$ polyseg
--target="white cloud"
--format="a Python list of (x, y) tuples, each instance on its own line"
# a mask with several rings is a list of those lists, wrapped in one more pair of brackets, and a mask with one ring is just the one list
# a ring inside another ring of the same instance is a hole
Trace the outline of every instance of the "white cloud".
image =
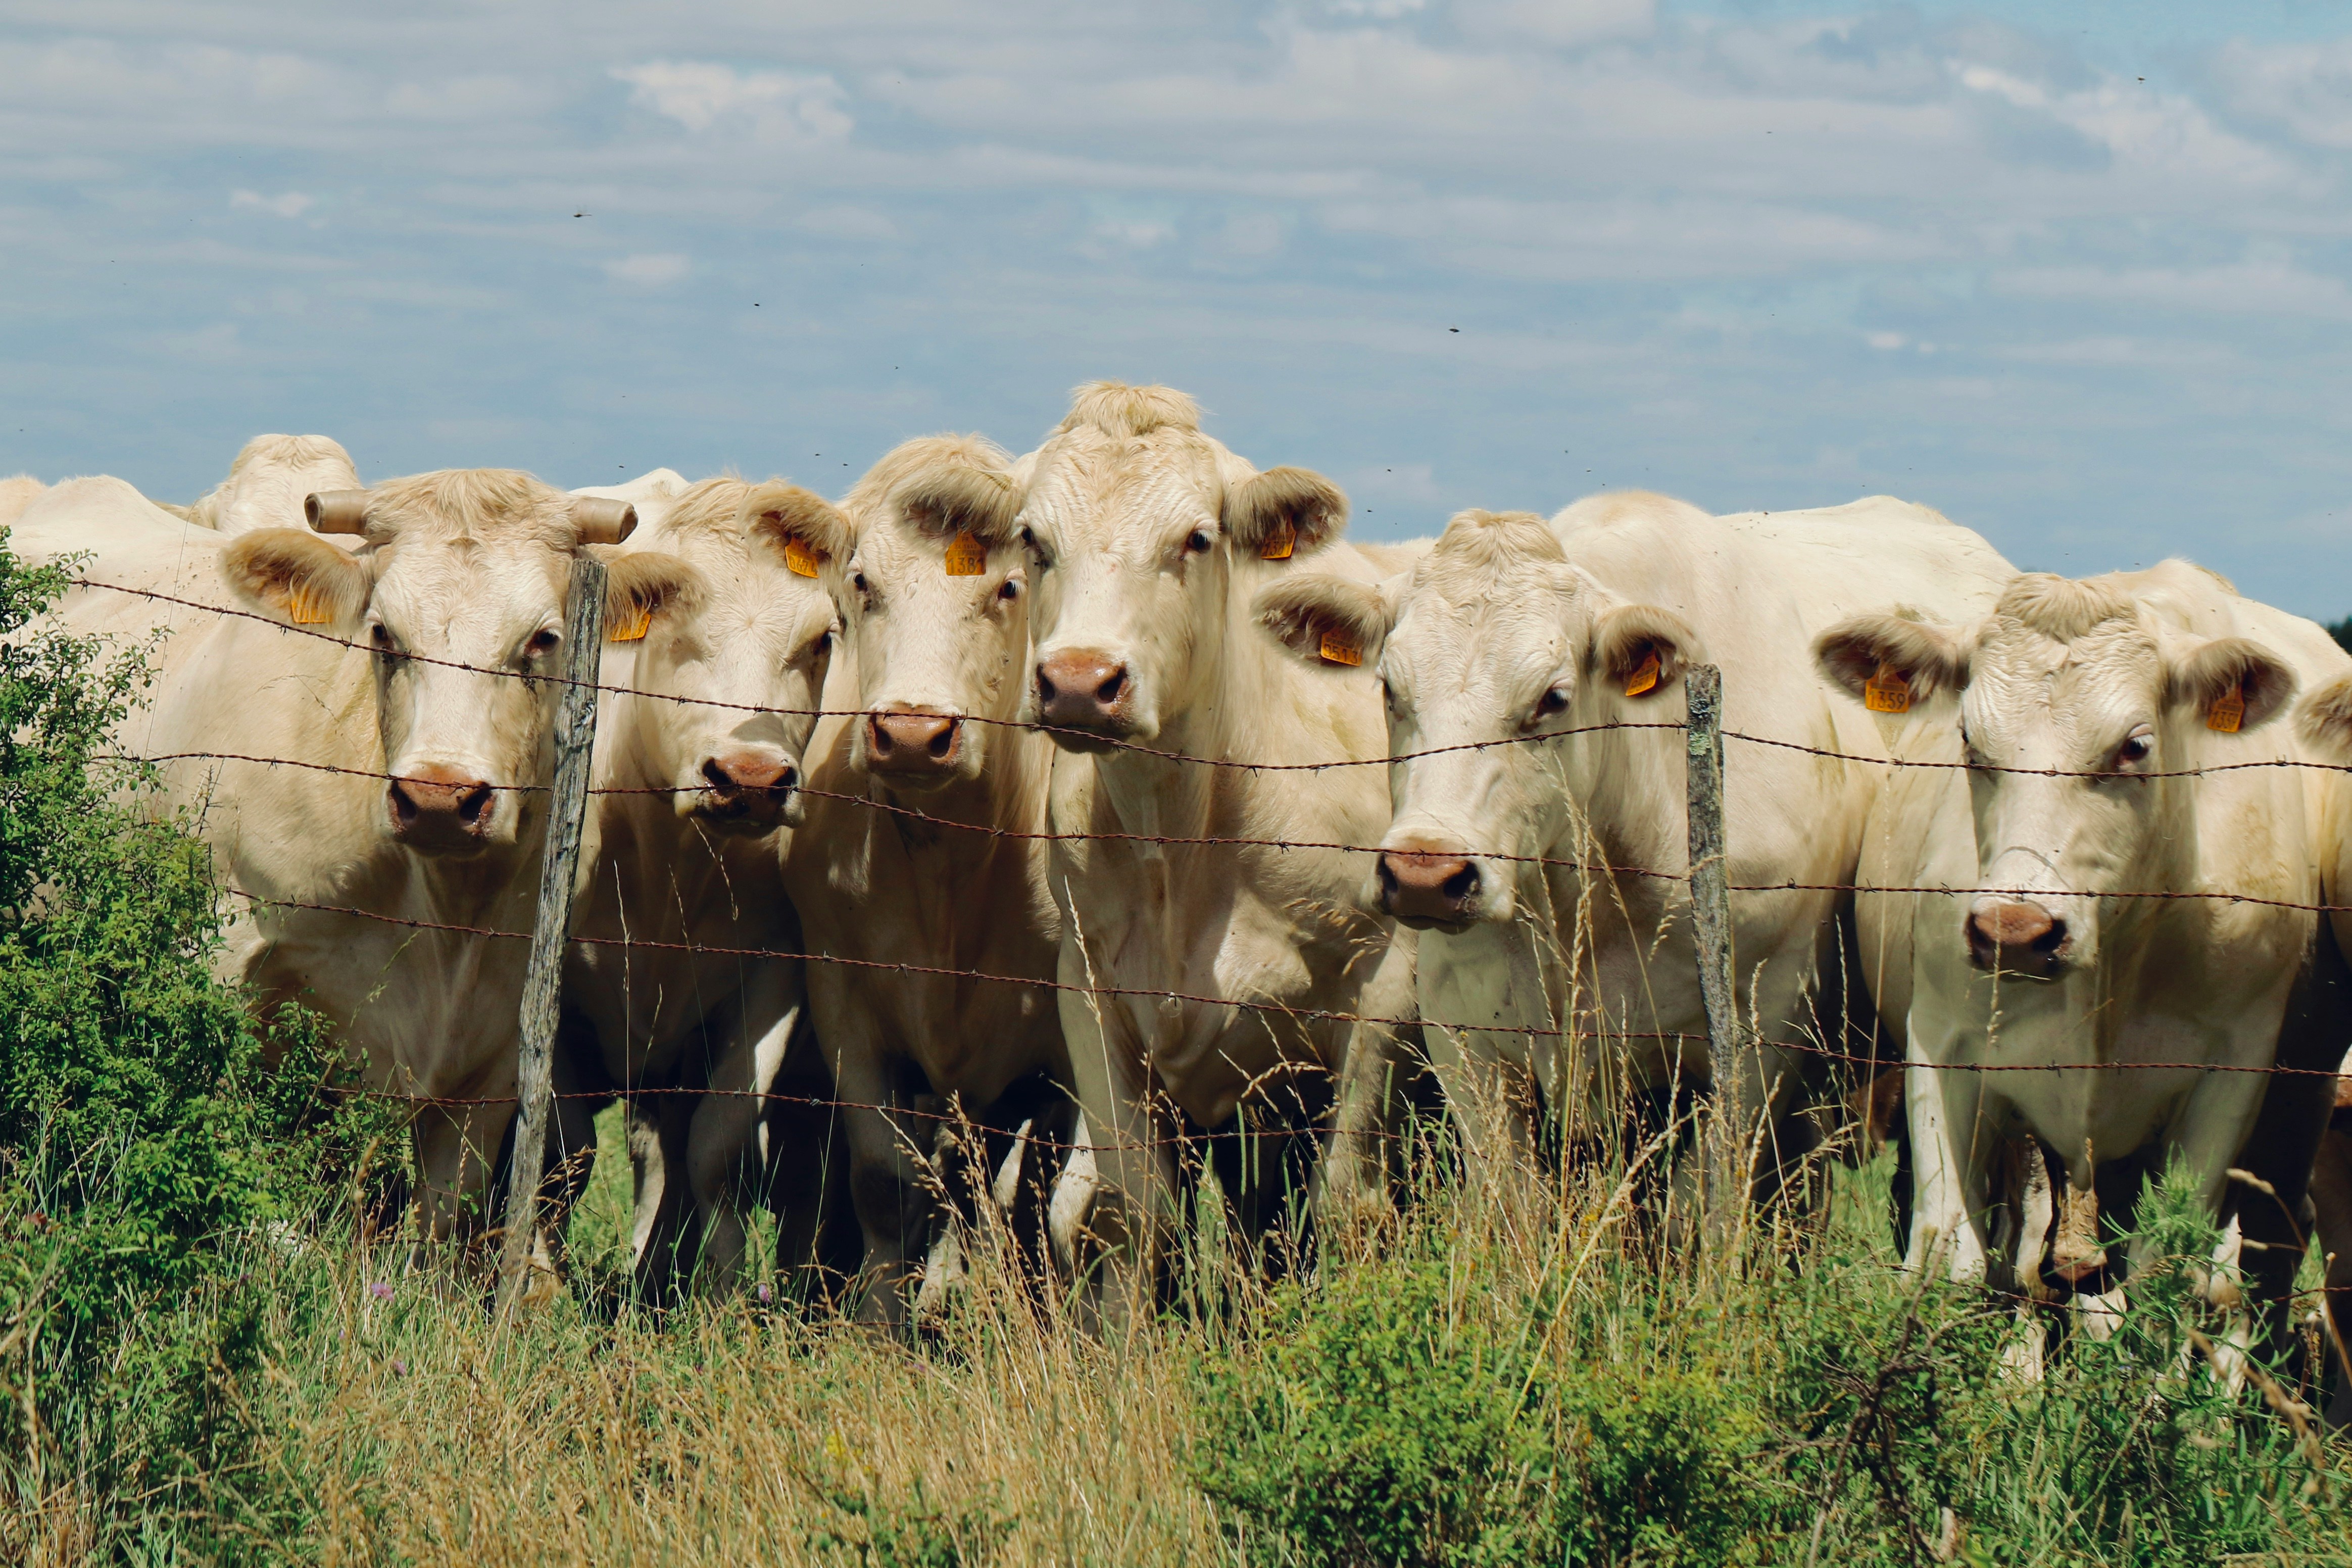
[(682, 279), (691, 268), (688, 257), (675, 253), (633, 254), (602, 263), (604, 272), (612, 280), (643, 288), (660, 288)]
[(842, 108), (845, 92), (830, 75), (797, 75), (777, 72), (741, 74), (723, 64), (656, 61), (612, 70), (611, 76), (632, 85), (631, 102), (675, 121), (691, 132), (703, 133), (721, 126), (740, 126), (764, 141), (834, 141), (847, 137), (855, 122)]
[(299, 192), (287, 192), (275, 196), (266, 196), (249, 189), (238, 189), (231, 193), (230, 203), (232, 208), (267, 212), (286, 219), (297, 218), (316, 204), (312, 196)]
[(2274, 315), (2318, 321), (2352, 321), (2352, 289), (2340, 279), (2303, 270), (2287, 258), (2255, 256), (2237, 264), (2195, 268), (2153, 268), (2114, 269), (2078, 266), (2005, 269), (1991, 275), (1993, 286), (2007, 293), (2107, 304), (2126, 304), (2229, 315)]
[(1599, 41), (1642, 37), (1651, 32), (1654, 25), (1654, 0), (1456, 0), (1452, 12), (1465, 36), (1476, 38), (1520, 38), (1558, 47), (1574, 47)]
[(2352, 148), (2352, 38), (2259, 47), (2239, 39), (2223, 46), (2215, 59), (2213, 74), (2225, 100), (2235, 112), (2254, 120), (2282, 126), (2309, 143), (2330, 148)]

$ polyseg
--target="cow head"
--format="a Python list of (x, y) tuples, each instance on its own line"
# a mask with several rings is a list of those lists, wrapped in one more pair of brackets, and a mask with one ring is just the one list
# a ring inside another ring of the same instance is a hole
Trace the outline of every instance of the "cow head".
[(1411, 574), (1375, 587), (1306, 574), (1263, 589), (1255, 602), (1260, 622), (1305, 659), (1325, 665), (1360, 662), (1380, 671), (1389, 708), (1393, 816), (1374, 872), (1381, 908), (1412, 926), (1455, 931), (1515, 916), (1515, 884), (1529, 865), (1568, 835), (1570, 811), (1591, 791), (1575, 731), (1623, 720), (1678, 721), (1682, 669), (1703, 657), (1692, 628), (1668, 610), (1623, 601), (1568, 561), (1551, 527), (1533, 513), (1459, 513)]
[(225, 534), (241, 534), (262, 527), (304, 527), (306, 498), (314, 493), (359, 490), (360, 481), (347, 451), (332, 439), (322, 436), (261, 435), (252, 439), (236, 454), (226, 479), (189, 508), (188, 520)]
[(1036, 596), (1033, 616), (1034, 712), (1065, 748), (1100, 751), (1107, 741), (1150, 742), (1214, 686), (1230, 634), (1228, 598), (1237, 573), (1255, 574), (1308, 552), (1336, 536), (1345, 522), (1347, 499), (1327, 479), (1301, 468), (1279, 468), (1261, 473), (1200, 432), (1193, 403), (1172, 389), (1097, 383), (1078, 389), (1071, 412), (1033, 458), (1019, 521)]
[(559, 663), (570, 563), (584, 543), (626, 531), (610, 503), (581, 503), (520, 471), (446, 470), (309, 500), (319, 526), (363, 537), (363, 545), (349, 552), (306, 530), (265, 527), (239, 535), (222, 551), (222, 571), (233, 592), (253, 606), (373, 651), (378, 732), (389, 783), (381, 823), (390, 836), (421, 853), (461, 855), (517, 843), (533, 790), (550, 779), (551, 722)]
[(2039, 980), (2092, 968), (2100, 956), (2100, 895), (2175, 886), (2183, 873), (2174, 858), (2193, 836), (2188, 781), (2164, 775), (2198, 766), (2238, 735), (2265, 724), (2294, 699), (2297, 677), (2279, 658), (2244, 637), (2199, 638), (2179, 629), (2110, 580), (2025, 574), (2011, 583), (1985, 623), (1963, 631), (1885, 614), (1857, 616), (1831, 628), (1815, 642), (1818, 665), (1833, 684), (1877, 706), (1928, 704), (1947, 711), (1959, 728), (1975, 823), (1979, 882), (1958, 933), (1977, 967)]
[(909, 440), (892, 451), (861, 479), (845, 504), (856, 533), (854, 548), (836, 569), (835, 590), (856, 670), (862, 718), (853, 734), (855, 765), (901, 787), (921, 790), (980, 776), (996, 726), (966, 720), (1013, 720), (1022, 707), (1029, 640), (1028, 571), (1019, 543), (1020, 495), (1006, 454), (979, 437), (940, 437)]
[(630, 685), (651, 697), (631, 706), (625, 770), (656, 787), (670, 787), (677, 813), (722, 832), (759, 835), (799, 819), (803, 755), (819, 708), (837, 621), (822, 573), (848, 551), (849, 531), (841, 512), (814, 493), (785, 482), (714, 479), (693, 485), (656, 514), (656, 521), (608, 562), (617, 584), (612, 599), (626, 605), (606, 626), (616, 646), (635, 645)]

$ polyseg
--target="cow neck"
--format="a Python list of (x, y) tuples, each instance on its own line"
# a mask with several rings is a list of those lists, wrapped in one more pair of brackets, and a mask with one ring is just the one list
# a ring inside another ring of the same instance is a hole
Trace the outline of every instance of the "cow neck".
[[(1671, 871), (1684, 867), (1687, 858), (1686, 819), (1683, 810), (1657, 810), (1656, 802), (1679, 800), (1685, 791), (1678, 732), (1599, 728), (1594, 733), (1570, 738), (1564, 764), (1570, 800), (1582, 815), (1600, 862), (1614, 868)], [(1622, 711), (1606, 711), (1580, 722), (1598, 726), (1635, 716)], [(1651, 878), (1618, 878), (1639, 897), (1637, 884), (1664, 887)], [(1565, 830), (1558, 839), (1573, 842)], [(1590, 854), (1563, 858), (1590, 858)]]

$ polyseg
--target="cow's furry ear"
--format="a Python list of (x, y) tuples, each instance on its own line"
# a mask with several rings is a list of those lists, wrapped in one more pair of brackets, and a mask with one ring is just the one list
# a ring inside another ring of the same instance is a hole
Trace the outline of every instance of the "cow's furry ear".
[(369, 564), (304, 529), (272, 528), (252, 531), (235, 539), (221, 554), (220, 568), (228, 586), (239, 596), (257, 606), (285, 616), (291, 624), (326, 626), (347, 629), (355, 625), (372, 595), (373, 579)]
[(1334, 483), (1311, 470), (1284, 465), (1228, 484), (1224, 495), (1223, 525), (1237, 553), (1276, 560), (1313, 551), (1335, 539), (1344, 528), (1349, 508), (1348, 499)]
[(749, 487), (742, 507), (747, 537), (764, 544), (789, 563), (789, 549), (794, 542), (815, 553), (820, 562), (845, 560), (855, 547), (855, 531), (847, 518), (831, 503), (802, 487), (773, 479)]
[(702, 574), (684, 558), (658, 552), (616, 552), (606, 556), (605, 634), (608, 640), (625, 641), (644, 637), (653, 616), (665, 612), (690, 612), (702, 602), (708, 587)]
[(2235, 698), (2242, 706), (2233, 723), (2212, 725), (2219, 730), (2252, 730), (2276, 716), (2294, 700), (2300, 682), (2294, 669), (2263, 646), (2242, 637), (2224, 637), (2203, 642), (2181, 655), (2168, 659), (2168, 699), (2202, 716), (2210, 714), (2217, 704)]
[(1352, 668), (1377, 664), (1382, 644), (1393, 622), (1393, 607), (1381, 588), (1319, 573), (1281, 577), (1259, 593), (1253, 603), (1258, 623), (1298, 656), (1312, 663)]
[(1591, 670), (1595, 679), (1612, 689), (1634, 698), (1664, 691), (1689, 664), (1705, 661), (1705, 650), (1695, 630), (1676, 614), (1657, 606), (1633, 603), (1615, 606), (1601, 614), (1595, 625), (1590, 657)]
[(1866, 686), (1884, 667), (1902, 676), (1910, 697), (1924, 700), (1940, 691), (1958, 693), (1968, 683), (1972, 644), (1952, 628), (1882, 613), (1853, 616), (1833, 626), (1815, 640), (1814, 651), (1817, 667), (1824, 679), (1861, 700)]
[(2296, 731), (2311, 747), (2341, 762), (2352, 762), (2352, 673), (2320, 683), (2304, 697), (2296, 710)]

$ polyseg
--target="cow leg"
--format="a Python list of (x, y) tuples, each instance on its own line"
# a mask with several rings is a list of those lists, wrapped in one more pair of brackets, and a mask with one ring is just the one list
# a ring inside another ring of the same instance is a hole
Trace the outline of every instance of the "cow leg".
[(900, 1113), (910, 1102), (902, 1063), (885, 1048), (870, 1016), (853, 1005), (836, 1010), (821, 1042), (831, 1059), (848, 1137), (850, 1190), (864, 1243), (857, 1319), (866, 1323), (897, 1325), (906, 1321), (909, 1288), (929, 1244), (934, 1204), (923, 1179), (921, 1153), (931, 1146), (935, 1123), (921, 1123)]
[(660, 1310), (676, 1300), (680, 1280), (690, 1273), (696, 1235), (687, 1156), (688, 1133), (695, 1108), (692, 1096), (657, 1093), (630, 1100), (629, 1142), (635, 1177), (633, 1227), (634, 1287), (638, 1301)]
[[(1349, 1027), (1340, 1065), (1333, 1137), (1313, 1180), (1312, 1205), (1319, 1223), (1334, 1234), (1357, 1233), (1394, 1215), (1389, 1187), (1405, 1079), (1411, 1068), (1405, 1028), (1392, 1025), (1360, 1023)], [(1358, 1010), (1368, 1018), (1408, 1018), (1416, 1016), (1413, 932), (1399, 926), (1359, 999)]]
[[(1092, 997), (1075, 988), (1061, 992), (1059, 1006), (1072, 1064), (1072, 1077), (1088, 1135), (1071, 1164), (1091, 1159), (1093, 1189), (1086, 1231), (1098, 1249), (1099, 1269), (1087, 1296), (1101, 1327), (1115, 1332), (1132, 1320), (1148, 1317), (1156, 1304), (1160, 1264), (1173, 1228), (1176, 1212), (1172, 1128), (1153, 1105), (1140, 1037), (1118, 999)], [(1093, 984), (1083, 960), (1066, 941), (1059, 967), (1064, 984), (1076, 988)]]
[(688, 1134), (688, 1176), (696, 1208), (702, 1220), (702, 1248), (695, 1283), (698, 1289), (726, 1292), (740, 1287), (750, 1239), (748, 1210), (761, 1190), (761, 1101), (782, 1065), (803, 1010), (798, 975), (783, 963), (763, 964), (748, 982), (742, 1005), (727, 1022), (724, 1048), (710, 1072), (709, 1093), (699, 1098)]
[[(446, 1252), (454, 1244), (470, 1250), (489, 1220), (485, 1213), (500, 1142), (514, 1118), (512, 1104), (426, 1106), (422, 1108), (410, 1127), (415, 1163), (420, 1257)], [(467, 1269), (485, 1261), (469, 1256), (455, 1261)]]
[[(1526, 1035), (1503, 1028), (1444, 1028), (1424, 1023), (1423, 1038), (1458, 1131), (1471, 1186), (1492, 1199), (1512, 1204), (1535, 1186), (1537, 1089), (1529, 1067)], [(1423, 1019), (1454, 1024), (1491, 1017), (1542, 1029), (1557, 1026), (1545, 996), (1531, 994), (1530, 979), (1541, 971), (1514, 949), (1530, 942), (1528, 935), (1516, 927), (1479, 928), (1457, 936), (1431, 932), (1419, 942), (1418, 992)]]
[(1914, 1164), (1913, 1225), (1906, 1252), (1906, 1267), (1916, 1269), (1932, 1267), (1938, 1253), (1944, 1256), (1948, 1279), (1974, 1283), (1985, 1278), (1987, 1258), (1980, 1220), (1986, 1199), (1979, 1122), (1986, 1110), (1977, 1073), (1936, 1071), (1929, 1039), (1948, 1045), (1945, 1030), (1914, 1014), (1907, 1029), (1909, 1059), (1905, 1093)]
[(835, 1292), (859, 1268), (863, 1244), (854, 1205), (848, 1134), (831, 1072), (804, 1012), (769, 1088), (761, 1129), (766, 1202), (776, 1218), (776, 1263), (786, 1290), (797, 1300), (813, 1303)]
[(2310, 1194), (2315, 1217), (2314, 1231), (2326, 1268), (2321, 1302), (2322, 1354), (2329, 1364), (2325, 1373), (2310, 1379), (2317, 1386), (2335, 1390), (2326, 1405), (2326, 1421), (2332, 1429), (2352, 1425), (2352, 1361), (2347, 1361), (2346, 1330), (2352, 1329), (2352, 1114), (2339, 1114), (2325, 1135), (2310, 1179)]

